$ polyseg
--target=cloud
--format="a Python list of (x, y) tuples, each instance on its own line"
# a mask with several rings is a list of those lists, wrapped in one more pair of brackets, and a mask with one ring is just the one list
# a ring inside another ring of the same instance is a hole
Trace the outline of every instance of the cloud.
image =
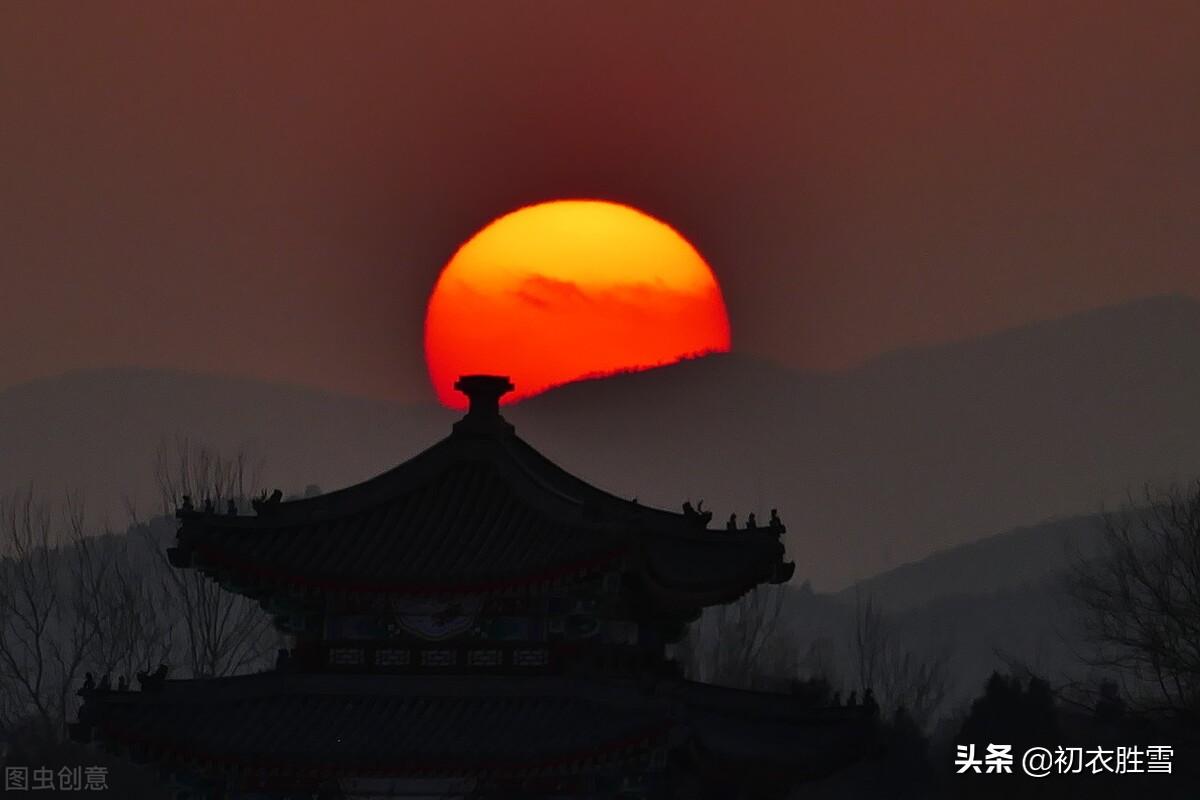
[(513, 291), (513, 295), (522, 302), (540, 309), (559, 308), (567, 306), (592, 303), (594, 295), (584, 291), (577, 283), (534, 274), (524, 278)]

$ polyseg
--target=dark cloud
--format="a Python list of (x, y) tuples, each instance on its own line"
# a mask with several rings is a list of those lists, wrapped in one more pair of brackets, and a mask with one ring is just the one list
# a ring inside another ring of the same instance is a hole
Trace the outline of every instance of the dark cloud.
[(513, 291), (513, 295), (523, 302), (538, 308), (561, 307), (569, 308), (573, 305), (582, 304), (591, 304), (592, 300), (575, 282), (534, 274), (523, 278)]

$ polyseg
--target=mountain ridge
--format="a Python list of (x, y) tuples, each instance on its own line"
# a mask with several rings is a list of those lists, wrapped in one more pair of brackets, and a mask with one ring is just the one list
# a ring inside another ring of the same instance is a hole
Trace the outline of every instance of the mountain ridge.
[[(740, 354), (720, 354), (561, 387), (504, 409), (521, 436), (565, 468), (613, 493), (670, 509), (703, 499), (721, 524), (730, 513), (766, 515), (775, 506), (789, 526), (788, 544), (800, 579), (809, 578), (825, 592), (995, 531), (1094, 511), (1121, 499), (1127, 487), (1191, 476), (1200, 466), (1200, 306), (1190, 297), (1151, 298), (960, 342), (893, 353), (846, 372), (803, 372)], [(419, 452), (448, 433), (457, 413), (431, 406), (409, 406), (294, 386), (182, 371), (126, 367), (78, 371), (0, 391), (0, 492), (33, 483), (54, 495), (64, 485), (82, 488), (110, 522), (121, 523), (123, 494), (154, 503), (153, 458), (158, 443), (182, 436), (226, 450), (252, 445), (266, 460), (265, 482), (291, 490), (316, 482), (327, 489), (366, 479)]]

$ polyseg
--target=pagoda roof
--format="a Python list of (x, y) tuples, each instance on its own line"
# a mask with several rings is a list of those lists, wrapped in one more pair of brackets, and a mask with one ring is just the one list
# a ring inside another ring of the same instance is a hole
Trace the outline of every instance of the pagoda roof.
[(72, 736), (127, 748), (143, 759), (237, 771), (300, 771), (325, 775), (437, 777), (523, 775), (536, 771), (583, 772), (617, 761), (638, 763), (656, 749), (688, 743), (717, 759), (784, 767), (796, 775), (822, 775), (862, 755), (874, 729), (875, 717), (861, 707), (810, 708), (792, 696), (734, 690), (669, 678), (652, 684), (632, 679), (597, 679), (574, 676), (404, 676), (262, 673), (231, 678), (167, 681), (154, 691), (88, 691)]
[(172, 563), (197, 567), (237, 587), (254, 587), (255, 593), (283, 587), (320, 591), (375, 592), (416, 595), (485, 592), (566, 580), (591, 572), (635, 569), (658, 593), (701, 605), (733, 599), (759, 583), (789, 579), (792, 565), (784, 562), (783, 525), (747, 530), (709, 530), (703, 517), (655, 509), (610, 494), (565, 471), (516, 435), (504, 419), (472, 397), (472, 408), (447, 437), (406, 462), (374, 478), (334, 492), (300, 500), (258, 503), (256, 515), (223, 514), (186, 507), (176, 512), (181, 522)]

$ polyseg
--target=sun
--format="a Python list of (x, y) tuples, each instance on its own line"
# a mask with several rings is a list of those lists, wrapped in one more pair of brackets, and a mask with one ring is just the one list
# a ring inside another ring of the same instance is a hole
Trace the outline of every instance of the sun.
[(465, 399), (452, 389), (454, 381), (463, 374), (502, 374), (510, 377), (517, 390), (505, 398), (509, 403), (580, 378), (665, 365), (690, 356), (730, 350), (730, 328), (722, 293), (713, 271), (693, 246), (669, 225), (629, 206), (597, 200), (556, 200), (518, 209), (491, 222), (462, 245), (443, 268), (429, 300), (425, 328), (425, 352), (430, 377), (440, 402), (453, 408), (465, 408)]

